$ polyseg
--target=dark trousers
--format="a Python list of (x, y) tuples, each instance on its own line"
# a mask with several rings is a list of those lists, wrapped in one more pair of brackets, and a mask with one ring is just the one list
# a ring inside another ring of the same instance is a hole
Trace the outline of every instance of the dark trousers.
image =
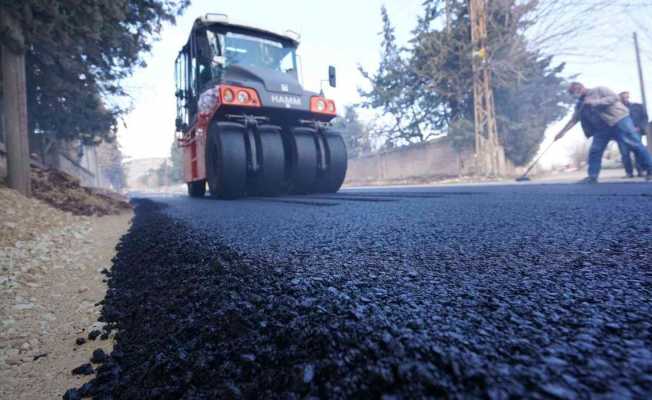
[[(638, 161), (635, 154), (630, 147), (625, 145), (626, 146), (625, 153), (623, 153), (621, 148), (621, 154), (623, 157), (623, 164), (625, 168), (627, 175), (633, 175), (634, 169), (636, 170), (638, 176), (644, 175), (645, 169)], [(642, 142), (640, 134), (636, 133), (635, 135), (637, 140), (640, 142)], [(632, 164), (632, 157), (635, 160)]]

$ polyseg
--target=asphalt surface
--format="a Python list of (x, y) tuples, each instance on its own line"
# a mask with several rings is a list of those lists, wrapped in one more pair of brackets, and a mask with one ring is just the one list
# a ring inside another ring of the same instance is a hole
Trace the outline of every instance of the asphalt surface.
[(68, 396), (185, 399), (240, 398), (494, 398), (652, 398), (652, 183), (588, 185), (521, 185), (359, 190), (345, 190), (335, 195), (221, 201), (174, 196), (155, 196), (138, 201), (133, 226), (120, 245), (112, 272), (102, 318), (118, 331), (114, 352), (98, 367), (94, 381)]

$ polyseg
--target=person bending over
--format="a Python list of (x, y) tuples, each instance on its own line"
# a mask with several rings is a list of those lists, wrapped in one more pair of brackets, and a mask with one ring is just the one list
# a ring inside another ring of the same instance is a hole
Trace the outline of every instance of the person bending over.
[(555, 140), (559, 140), (574, 126), (581, 120), (581, 114), (585, 107), (590, 107), (592, 112), (596, 113), (608, 128), (605, 133), (601, 130), (599, 135), (594, 134), (588, 158), (588, 177), (582, 180), (583, 183), (597, 183), (601, 167), (602, 156), (608, 143), (612, 138), (617, 141), (622, 152), (627, 146), (635, 155), (637, 160), (647, 173), (646, 180), (652, 180), (652, 156), (636, 137), (636, 131), (628, 109), (614, 92), (605, 87), (587, 88), (579, 82), (573, 82), (569, 87), (568, 92), (579, 100), (570, 120), (555, 137)]

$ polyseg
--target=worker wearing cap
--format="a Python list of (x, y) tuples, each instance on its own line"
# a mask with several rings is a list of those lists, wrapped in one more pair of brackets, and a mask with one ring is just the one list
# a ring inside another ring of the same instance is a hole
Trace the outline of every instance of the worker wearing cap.
[(618, 142), (621, 149), (626, 146), (634, 153), (638, 162), (647, 172), (646, 180), (652, 180), (652, 156), (636, 137), (636, 131), (628, 110), (616, 93), (605, 87), (587, 88), (579, 82), (573, 82), (567, 91), (578, 99), (578, 104), (571, 119), (554, 138), (559, 140), (574, 126), (581, 120), (581, 113), (585, 107), (589, 107), (605, 122), (609, 129), (594, 135), (588, 158), (588, 177), (580, 182), (585, 183), (597, 183), (601, 167), (602, 156), (609, 142), (613, 138)]

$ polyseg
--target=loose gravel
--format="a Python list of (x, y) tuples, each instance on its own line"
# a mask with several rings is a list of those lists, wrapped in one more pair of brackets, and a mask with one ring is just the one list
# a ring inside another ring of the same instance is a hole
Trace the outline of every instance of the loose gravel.
[[(139, 201), (131, 231), (123, 238), (110, 276), (101, 319), (118, 332), (113, 352), (97, 368), (96, 378), (73, 394), (122, 399), (303, 398), (519, 398), (652, 398), (652, 271), (651, 186), (640, 184), (591, 186), (549, 185), (401, 191), (345, 192), (331, 198), (321, 195), (316, 203), (330, 203), (329, 208), (311, 204), (307, 198), (256, 199), (234, 202), (220, 202), (173, 197)], [(359, 201), (372, 196), (376, 201)]]
[(101, 347), (110, 348), (110, 340), (99, 340), (91, 346), (82, 346), (86, 340), (75, 343), (75, 339), (102, 324), (96, 322), (101, 308), (95, 304), (104, 298), (106, 290), (101, 270), (110, 265), (116, 243), (129, 224), (130, 213), (115, 216), (95, 217), (81, 217), (62, 212), (34, 199), (27, 199), (8, 189), (0, 188), (0, 399), (29, 400), (60, 398), (68, 387), (81, 384), (87, 377), (71, 376), (71, 371), (90, 356), (94, 348)]

